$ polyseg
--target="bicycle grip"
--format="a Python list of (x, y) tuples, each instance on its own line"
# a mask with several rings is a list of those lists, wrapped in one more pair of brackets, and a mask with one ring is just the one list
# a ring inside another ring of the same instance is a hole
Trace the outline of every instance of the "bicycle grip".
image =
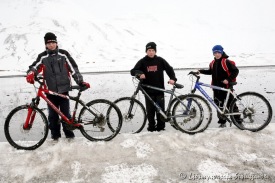
[(78, 85), (74, 85), (76, 86), (71, 86), (71, 89), (75, 89), (79, 90), (81, 87)]

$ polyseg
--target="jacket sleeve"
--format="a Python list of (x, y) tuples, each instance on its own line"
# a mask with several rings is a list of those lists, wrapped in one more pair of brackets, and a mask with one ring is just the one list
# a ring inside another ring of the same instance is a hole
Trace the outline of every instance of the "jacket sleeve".
[(60, 50), (61, 53), (62, 51), (64, 55), (65, 53), (67, 64), (68, 62), (69, 69), (72, 75), (72, 76), (77, 84), (79, 84), (83, 82), (83, 77), (80, 73), (77, 65), (75, 61), (68, 52), (64, 50)]
[(139, 60), (136, 64), (133, 69), (131, 69), (130, 73), (132, 76), (141, 75), (139, 74), (144, 74), (144, 72), (142, 70), (142, 60), (143, 59)]
[(30, 73), (28, 72), (33, 71), (35, 74), (36, 75), (42, 71), (43, 65), (42, 61), (43, 57), (46, 57), (47, 55), (47, 53), (45, 52), (43, 52), (39, 54), (37, 58), (29, 67), (29, 68), (26, 73)]
[(226, 60), (226, 62), (228, 69), (230, 73), (230, 77), (229, 75), (227, 80), (230, 82), (234, 80), (238, 75), (239, 73), (239, 69), (235, 66), (237, 65), (232, 64), (229, 60)]
[(177, 79), (175, 75), (175, 73), (173, 67), (169, 65), (169, 64), (166, 60), (162, 58), (164, 66), (164, 68), (167, 74), (171, 80), (177, 81)]
[(210, 62), (209, 67), (208, 69), (201, 69), (198, 71), (202, 74), (209, 75), (213, 74), (212, 73), (211, 63)]

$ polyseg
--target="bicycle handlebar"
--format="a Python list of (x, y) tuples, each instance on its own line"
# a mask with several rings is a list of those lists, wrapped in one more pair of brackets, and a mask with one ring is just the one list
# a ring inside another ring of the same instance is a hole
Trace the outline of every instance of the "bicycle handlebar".
[[(174, 83), (173, 87), (180, 89), (185, 87), (183, 86), (185, 85), (177, 84), (179, 83)], [(140, 83), (142, 83), (144, 79), (139, 78), (140, 74), (136, 74), (138, 75), (135, 75), (135, 77), (138, 81), (139, 80)], [(168, 83), (169, 85), (169, 82)]]
[[(82, 91), (89, 89), (85, 86), (73, 85), (75, 86), (71, 86), (71, 89), (74, 89)], [(43, 81), (40, 81), (44, 79), (44, 77), (40, 75), (37, 76), (35, 76), (34, 80), (35, 78), (35, 82), (36, 81), (41, 85), (45, 84), (44, 83)]]
[(88, 87), (84, 86), (75, 85), (70, 87), (72, 88), (70, 89), (74, 89), (78, 90), (83, 91), (88, 89)]
[[(198, 82), (200, 78), (199, 73), (199, 72), (192, 71), (188, 73), (188, 75), (192, 75), (197, 78), (196, 82)], [(229, 87), (230, 88), (231, 88), (238, 83), (236, 82), (230, 82), (228, 83)]]

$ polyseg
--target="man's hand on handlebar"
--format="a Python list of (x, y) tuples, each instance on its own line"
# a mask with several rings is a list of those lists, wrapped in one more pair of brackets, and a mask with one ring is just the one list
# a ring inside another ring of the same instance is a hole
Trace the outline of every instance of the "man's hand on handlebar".
[(175, 81), (170, 79), (168, 82), (168, 84), (174, 85), (175, 83)]
[(90, 88), (90, 84), (86, 82), (85, 83), (84, 81), (80, 83), (79, 86), (83, 87)]
[(35, 75), (33, 71), (31, 71), (27, 74), (26, 79), (26, 81), (31, 84), (34, 84)]
[(136, 78), (141, 79), (146, 79), (145, 74), (138, 74), (137, 73)]

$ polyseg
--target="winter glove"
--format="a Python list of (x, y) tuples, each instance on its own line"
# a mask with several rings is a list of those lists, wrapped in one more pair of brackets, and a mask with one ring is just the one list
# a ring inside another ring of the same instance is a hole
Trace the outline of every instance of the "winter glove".
[(90, 88), (90, 84), (86, 82), (82, 82), (82, 84), (81, 82), (79, 86), (83, 87)]
[(26, 81), (31, 84), (34, 84), (34, 73), (35, 72), (31, 71), (27, 74), (26, 79)]

